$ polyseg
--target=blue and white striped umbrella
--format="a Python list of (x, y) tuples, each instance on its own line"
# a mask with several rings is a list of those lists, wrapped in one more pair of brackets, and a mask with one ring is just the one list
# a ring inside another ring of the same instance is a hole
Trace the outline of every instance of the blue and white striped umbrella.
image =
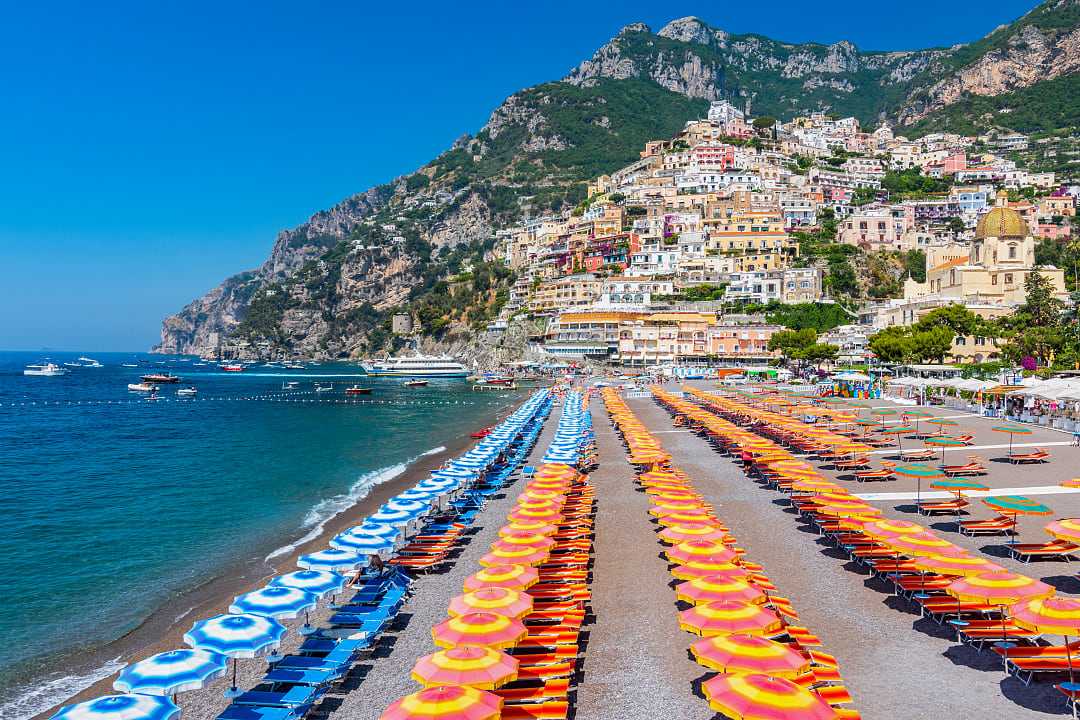
[(428, 512), (431, 508), (429, 503), (414, 500), (400, 499), (397, 495), (386, 502), (382, 507), (387, 509), (411, 513), (415, 516)]
[(276, 650), (287, 629), (274, 619), (260, 615), (246, 614), (226, 614), (196, 622), (193, 626), (183, 637), (185, 643), (196, 649), (219, 653), (232, 658), (252, 658), (264, 656)]
[(160, 653), (127, 666), (121, 672), (112, 687), (118, 691), (145, 695), (170, 696), (183, 692), (200, 689), (209, 682), (223, 676), (227, 669), (227, 657), (219, 653), (189, 649), (181, 649)]
[(395, 495), (395, 499), (410, 501), (417, 501), (426, 502), (438, 497), (441, 493), (436, 490), (425, 490), (414, 488)]
[(418, 517), (418, 514), (410, 512), (389, 509), (384, 506), (380, 510), (368, 517), (376, 521), (401, 526), (405, 526)]
[(80, 703), (65, 706), (52, 716), (52, 720), (169, 720), (179, 715), (180, 711), (170, 698), (164, 697), (125, 694), (106, 696)]
[(275, 578), (270, 582), (271, 586), (294, 588), (322, 597), (328, 594), (340, 592), (344, 587), (346, 581), (345, 577), (335, 572), (318, 570), (301, 570), (285, 574)]
[(393, 550), (395, 545), (394, 541), (388, 538), (369, 535), (355, 534), (350, 532), (346, 532), (333, 537), (329, 543), (332, 548), (348, 551), (364, 555), (380, 555)]
[(340, 550), (335, 548), (329, 548), (309, 554), (300, 556), (297, 561), (297, 565), (303, 569), (316, 570), (325, 570), (343, 572), (355, 571), (367, 562), (367, 557), (351, 551)]
[(392, 525), (366, 521), (360, 525), (352, 527), (347, 531), (353, 534), (360, 534), (373, 535), (395, 539), (400, 535), (400, 530)]
[(299, 589), (279, 586), (268, 586), (236, 597), (228, 609), (230, 613), (258, 615), (271, 618), (293, 618), (315, 606), (318, 601), (318, 596)]
[(449, 466), (433, 471), (431, 474), (432, 478), (466, 479), (476, 477), (477, 473), (476, 470)]

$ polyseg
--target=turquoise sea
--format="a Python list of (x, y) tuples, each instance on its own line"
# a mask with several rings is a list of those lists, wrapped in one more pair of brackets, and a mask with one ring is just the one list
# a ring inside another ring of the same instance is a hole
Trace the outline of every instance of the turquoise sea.
[[(0, 621), (0, 718), (31, 717), (111, 668), (73, 670), (86, 651), (113, 640), (139, 625), (177, 594), (222, 574), (231, 565), (282, 552), (362, 497), (372, 485), (399, 475), (412, 461), (459, 439), (520, 399), (525, 393), (471, 393), (465, 380), (433, 380), (427, 388), (405, 389), (399, 379), (365, 378), (355, 364), (307, 365), (305, 370), (253, 367), (242, 373), (226, 373), (195, 358), (166, 358), (144, 354), (0, 352), (0, 594), (5, 600)], [(75, 361), (82, 354), (102, 362), (103, 368), (73, 368), (63, 377), (23, 376), (24, 365), (49, 359), (58, 363)], [(167, 370), (184, 378), (181, 385), (162, 385), (157, 401), (126, 390), (142, 373)], [(359, 403), (346, 397), (343, 390), (356, 382), (376, 389)], [(196, 400), (177, 399), (177, 387), (197, 387)], [(334, 385), (331, 392), (314, 393), (315, 382)]]

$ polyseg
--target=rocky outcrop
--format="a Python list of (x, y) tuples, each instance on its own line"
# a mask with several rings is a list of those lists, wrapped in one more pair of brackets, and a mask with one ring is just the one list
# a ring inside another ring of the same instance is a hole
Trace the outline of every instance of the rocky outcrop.
[(900, 112), (900, 121), (905, 124), (914, 123), (930, 113), (960, 100), (965, 94), (989, 96), (1012, 92), (1048, 80), (1080, 71), (1080, 28), (1043, 30), (1033, 25), (1026, 25), (1010, 36), (1000, 48), (990, 50), (975, 61), (936, 83), (920, 94)]

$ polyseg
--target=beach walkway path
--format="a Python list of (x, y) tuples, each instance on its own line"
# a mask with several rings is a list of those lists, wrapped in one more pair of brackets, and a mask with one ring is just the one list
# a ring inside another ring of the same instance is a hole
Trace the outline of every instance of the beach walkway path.
[(634, 470), (626, 460), (624, 446), (612, 428), (602, 402), (598, 398), (591, 403), (599, 463), (590, 478), (596, 489), (596, 530), (592, 605), (595, 615), (584, 660), (582, 681), (578, 688), (576, 720), (608, 720), (612, 718), (657, 718), (665, 720), (703, 720), (716, 716), (703, 699), (693, 699), (694, 683), (705, 671), (687, 656), (688, 635), (680, 630), (666, 561), (660, 557), (661, 548), (649, 521), (647, 496), (636, 489)]
[[(930, 620), (921, 619), (913, 608), (872, 584), (867, 575), (850, 571), (843, 555), (819, 541), (815, 533), (802, 530), (778, 493), (765, 489), (748, 479), (731, 459), (720, 455), (703, 439), (688, 431), (672, 432), (671, 417), (651, 399), (631, 399), (627, 403), (652, 432), (665, 431), (657, 436), (675, 464), (694, 478), (695, 488), (716, 507), (737, 538), (799, 612), (803, 623), (820, 636), (827, 651), (837, 656), (845, 683), (855, 699), (854, 705), (866, 720), (937, 720), (941, 718), (1062, 718), (1065, 704), (1049, 684), (1026, 686), (1014, 678), (1006, 678), (994, 655), (956, 644), (954, 634)], [(667, 635), (668, 643), (680, 650), (689, 645), (693, 636)], [(594, 605), (605, 601), (598, 572)], [(626, 683), (628, 691), (648, 676), (644, 673)], [(684, 685), (686, 707), (705, 702), (692, 699)], [(639, 561), (643, 578), (653, 555)], [(601, 451), (601, 469), (609, 459), (607, 444)], [(598, 507), (611, 501), (598, 491)], [(665, 717), (669, 714), (640, 713), (639, 717)], [(601, 539), (598, 535), (597, 563), (601, 557)], [(626, 601), (627, 612), (633, 612), (633, 602)], [(675, 616), (669, 603), (666, 615)], [(640, 602), (648, 602), (643, 591)]]
[[(330, 716), (332, 720), (377, 720), (392, 702), (420, 688), (409, 676), (417, 659), (436, 650), (431, 637), (431, 627), (445, 620), (450, 599), (463, 593), (463, 584), (466, 578), (480, 569), (479, 558), (489, 550), (513, 505), (522, 485), (520, 475), (516, 482), (492, 498), (476, 519), (471, 539), (448, 570), (421, 576), (414, 582), (414, 594), (401, 613), (408, 618), (405, 628), (382, 637), (371, 661), (360, 664), (354, 672), (356, 679), (348, 678), (342, 687), (347, 693)], [(561, 404), (553, 409), (526, 464), (537, 465), (551, 441), (558, 423)]]

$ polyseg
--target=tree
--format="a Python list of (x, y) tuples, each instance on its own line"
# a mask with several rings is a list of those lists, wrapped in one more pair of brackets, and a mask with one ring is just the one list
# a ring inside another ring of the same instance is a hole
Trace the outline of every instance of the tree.
[(952, 303), (929, 312), (912, 325), (913, 332), (925, 332), (940, 327), (949, 328), (954, 334), (966, 336), (976, 334), (982, 324), (981, 319), (963, 305)]
[(966, 228), (964, 222), (961, 218), (955, 216), (948, 218), (946, 228), (955, 234), (963, 233)]
[(938, 362), (943, 362), (945, 358), (950, 352), (955, 334), (949, 327), (941, 325), (928, 330), (912, 332), (911, 339), (914, 356), (923, 361), (934, 360)]
[(1065, 303), (1056, 297), (1054, 286), (1049, 279), (1037, 271), (1032, 271), (1025, 279), (1026, 301), (1019, 311), (1028, 315), (1030, 319), (1030, 324), (1036, 327), (1049, 327), (1057, 324), (1065, 309)]
[(752, 126), (759, 131), (773, 127), (776, 123), (776, 119), (769, 116), (756, 117), (752, 122)]
[(835, 360), (839, 352), (838, 346), (824, 343), (815, 343), (800, 350), (796, 351), (796, 359), (812, 363), (819, 366), (824, 361), (831, 361)]
[(779, 350), (786, 359), (797, 359), (800, 352), (815, 344), (817, 339), (817, 332), (811, 328), (796, 330), (787, 330), (776, 332), (770, 337), (768, 347), (770, 351)]
[(893, 326), (884, 329), (873, 335), (869, 340), (869, 348), (877, 358), (885, 362), (907, 362), (913, 357), (914, 347), (907, 329), (900, 326)]

